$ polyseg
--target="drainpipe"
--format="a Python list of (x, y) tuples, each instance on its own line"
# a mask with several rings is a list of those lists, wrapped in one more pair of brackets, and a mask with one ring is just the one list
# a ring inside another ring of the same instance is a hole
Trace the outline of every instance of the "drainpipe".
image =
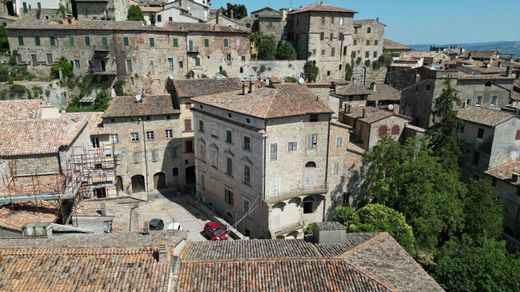
[[(331, 116), (329, 116), (328, 128), (327, 135), (327, 140), (326, 159), (325, 178), (325, 186), (327, 190), (327, 194), (328, 192), (328, 178), (329, 162), (329, 158), (330, 138), (331, 120)], [(325, 198), (323, 202), (323, 216), (322, 221), (326, 221), (326, 195)]]
[(149, 177), (148, 166), (147, 156), (146, 139), (145, 130), (144, 123), (145, 125), (144, 119), (140, 118), (139, 119), (140, 123), (141, 121), (142, 127), (143, 141), (144, 151), (145, 171), (145, 191), (147, 196), (147, 200), (149, 199), (148, 196), (149, 186), (148, 181)]
[(366, 86), (366, 77), (367, 67), (365, 66), (363, 66), (364, 73), (363, 74), (363, 85)]

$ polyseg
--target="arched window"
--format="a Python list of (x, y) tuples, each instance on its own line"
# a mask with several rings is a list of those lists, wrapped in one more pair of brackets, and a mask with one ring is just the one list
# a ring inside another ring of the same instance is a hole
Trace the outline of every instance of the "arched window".
[(387, 135), (388, 129), (387, 127), (383, 125), (384, 126), (380, 126), (378, 131), (379, 135), (379, 137), (385, 137)]
[(173, 176), (178, 176), (179, 175), (179, 171), (177, 167), (174, 167), (172, 171)]
[(311, 161), (310, 161), (306, 163), (305, 167), (308, 168), (316, 168), (316, 163)]
[(393, 135), (399, 135), (400, 133), (400, 127), (398, 125), (394, 125), (392, 128), (391, 133)]

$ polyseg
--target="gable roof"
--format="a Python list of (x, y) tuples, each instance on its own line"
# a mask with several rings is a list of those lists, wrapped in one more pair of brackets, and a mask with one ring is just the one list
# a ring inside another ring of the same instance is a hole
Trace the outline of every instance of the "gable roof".
[(37, 119), (41, 118), (42, 109), (43, 105), (43, 100), (37, 99), (31, 100), (6, 100), (0, 101), (0, 117), (3, 119), (12, 119), (16, 120), (33, 119)]
[(493, 168), (487, 170), (485, 173), (491, 176), (499, 179), (512, 185), (520, 185), (520, 179), (513, 179), (513, 174), (520, 174), (520, 160), (516, 159), (516, 160), (509, 161), (503, 164), (501, 164)]
[(353, 107), (350, 109), (350, 113), (346, 113), (346, 116), (366, 123), (371, 124), (390, 117), (395, 116), (405, 119), (410, 120), (410, 118), (408, 117), (396, 114), (391, 111), (385, 110), (380, 108), (372, 107)]
[(240, 90), (241, 83), (238, 79), (234, 78), (227, 78), (225, 79), (195, 79), (173, 80), (174, 88), (176, 96), (180, 98), (188, 98), (207, 95), (238, 90)]
[(156, 96), (143, 96), (141, 102), (136, 102), (134, 96), (117, 96), (112, 99), (104, 115), (105, 118), (116, 117), (131, 117), (146, 116), (169, 115), (180, 114), (179, 109), (175, 108), (172, 97), (168, 95), (160, 95)]
[(488, 126), (494, 127), (502, 123), (515, 117), (513, 113), (481, 107), (469, 105), (464, 108), (458, 109), (457, 116), (464, 121), (466, 121)]
[[(210, 241), (189, 243), (181, 255), (178, 277), (178, 289), (184, 291), (203, 291), (215, 287), (237, 291), (248, 290), (259, 291), (288, 289), (299, 291), (443, 291), (440, 287), (388, 233), (347, 233), (346, 243), (330, 244), (315, 244), (301, 240), (249, 240), (221, 242)], [(324, 224), (321, 229), (337, 229), (336, 225)]]
[(379, 85), (374, 85), (374, 89), (372, 90), (371, 91), (367, 99), (367, 100), (372, 101), (391, 100), (396, 101), (400, 100), (401, 95), (399, 90), (396, 89), (389, 85), (383, 84), (377, 84)]
[(313, 113), (332, 113), (332, 111), (311, 91), (305, 86), (297, 84), (279, 84), (274, 87), (264, 87), (258, 88), (252, 93), (243, 95), (241, 91), (228, 92), (192, 98), (193, 101), (223, 109), (243, 114), (263, 119), (276, 118), (303, 115)]
[(321, 2), (317, 2), (293, 11), (289, 12), (289, 14), (295, 14), (309, 12), (330, 12), (351, 13), (356, 13), (358, 12), (350, 9), (332, 6)]
[(362, 85), (354, 84), (349, 84), (351, 85), (341, 86), (337, 87), (335, 91), (336, 94), (345, 96), (360, 95), (367, 95), (371, 94), (371, 92), (366, 86)]

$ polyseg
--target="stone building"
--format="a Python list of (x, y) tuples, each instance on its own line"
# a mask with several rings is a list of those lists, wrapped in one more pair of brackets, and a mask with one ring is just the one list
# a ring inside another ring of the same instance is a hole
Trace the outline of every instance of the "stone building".
[[(286, 84), (257, 88), (251, 83), (240, 91), (192, 98), (195, 126), (197, 185), (198, 195), (232, 225), (246, 235), (256, 238), (301, 238), (304, 224), (325, 220), (330, 207), (334, 201), (342, 197), (346, 183), (348, 171), (355, 159), (348, 159), (348, 127), (330, 122), (331, 111), (310, 91), (302, 85)], [(335, 176), (336, 185), (331, 184), (330, 176)], [(335, 146), (344, 151), (331, 152)]]
[(91, 71), (98, 77), (125, 80), (125, 91), (134, 94), (165, 94), (165, 80), (169, 77), (176, 79), (185, 79), (187, 74), (196, 77), (212, 76), (225, 71), (229, 77), (238, 77), (244, 71), (244, 67), (249, 60), (249, 40), (247, 31), (234, 29), (226, 26), (220, 26), (198, 23), (169, 23), (162, 28), (145, 26), (140, 22), (82, 21), (73, 21), (69, 24), (59, 24), (43, 20), (20, 20), (8, 26), (8, 33), (11, 50), (17, 52), (18, 63), (27, 64), (30, 71), (41, 76), (49, 75), (50, 67), (58, 61), (60, 57), (64, 57), (74, 65), (74, 73), (79, 76)]
[(205, 22), (208, 18), (209, 9), (209, 5), (205, 0), (203, 5), (202, 1), (183, 0), (175, 0), (177, 1), (172, 1), (166, 4), (160, 11), (155, 14), (156, 19), (154, 24), (159, 27), (163, 27), (166, 23), (171, 22), (185, 22), (192, 23)]
[(364, 65), (367, 61), (373, 62), (383, 55), (384, 36), (385, 30), (385, 25), (378, 21), (380, 19), (368, 19), (364, 20), (355, 20), (353, 24), (354, 26), (353, 40), (350, 57), (354, 60), (361, 60), (360, 63)]
[(402, 53), (411, 51), (413, 50), (409, 47), (395, 41), (387, 39), (384, 39), (383, 44), (383, 49), (384, 53), (387, 53), (393, 56), (396, 55), (401, 55)]
[(461, 161), (463, 178), (479, 178), (488, 169), (493, 168), (513, 160), (517, 160), (520, 156), (520, 120), (514, 113), (472, 105), (459, 109), (458, 116), (464, 124), (460, 131), (459, 136), (462, 143), (462, 157)]
[(519, 176), (520, 170), (520, 160), (516, 159), (496, 166), (486, 171), (487, 177), (490, 178), (504, 209), (504, 231), (506, 239), (510, 240), (513, 239), (518, 244), (520, 240), (520, 184)]
[(352, 127), (354, 136), (351, 140), (365, 150), (368, 150), (373, 147), (376, 146), (383, 137), (389, 136), (403, 143), (405, 136), (405, 128), (410, 121), (409, 117), (403, 116), (387, 110), (373, 107), (352, 107), (347, 105), (346, 111), (340, 112), (339, 120), (343, 123)]
[(421, 67), (407, 72), (406, 82), (411, 85), (401, 90), (401, 114), (412, 117), (412, 123), (423, 128), (427, 128), (432, 125), (434, 118), (432, 111), (435, 99), (441, 95), (445, 87), (445, 82), (450, 79), (452, 87), (456, 90), (460, 103), (457, 107), (463, 107), (466, 105), (473, 105), (497, 109), (510, 104), (514, 78), (501, 75), (471, 75), (452, 70), (448, 71), (436, 70), (426, 67)]
[(22, 18), (37, 19), (56, 20), (63, 19), (64, 16), (68, 15), (72, 15), (72, 0), (48, 0), (44, 1), (38, 0), (14, 0), (11, 5), (14, 11), (15, 15)]
[(336, 79), (345, 79), (345, 65), (351, 61), (351, 50), (353, 42), (354, 26), (354, 18), (355, 11), (348, 9), (331, 6), (320, 2), (295, 10), (289, 12), (288, 17), (288, 34), (287, 39), (292, 42), (297, 51), (298, 59), (303, 59), (315, 62), (319, 70), (319, 80)]
[(276, 10), (269, 7), (264, 7), (264, 8), (251, 12), (251, 14), (253, 21), (252, 30), (261, 32), (265, 35), (273, 35), (276, 41), (281, 41), (284, 36), (284, 32), (286, 25), (287, 18), (287, 14), (285, 10), (281, 11)]
[(91, 20), (103, 20), (122, 21), (126, 21), (129, 7), (138, 3), (138, 0), (94, 0), (96, 1), (88, 0), (69, 0), (72, 1), (72, 9), (74, 17), (78, 19)]
[(344, 112), (349, 106), (353, 108), (367, 106), (385, 108), (392, 110), (399, 105), (401, 96), (398, 90), (388, 85), (382, 84), (372, 84), (371, 86), (367, 87), (363, 85), (349, 84), (350, 85), (337, 86), (332, 93), (331, 91), (328, 105), (337, 115), (340, 112)]
[(103, 126), (112, 133), (111, 140), (114, 145), (115, 153), (120, 163), (118, 175), (118, 181), (124, 192), (129, 193), (148, 191), (155, 189), (175, 189), (195, 182), (195, 174), (193, 162), (193, 139), (185, 137), (185, 132), (190, 133), (192, 129), (190, 120), (186, 120), (184, 125), (181, 116), (181, 111), (169, 94), (161, 96), (120, 96), (113, 98), (103, 116)]

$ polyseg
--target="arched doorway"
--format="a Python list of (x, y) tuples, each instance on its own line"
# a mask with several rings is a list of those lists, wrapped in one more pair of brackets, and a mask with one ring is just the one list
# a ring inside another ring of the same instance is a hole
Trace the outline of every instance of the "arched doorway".
[(185, 172), (186, 180), (186, 184), (191, 185), (195, 184), (196, 183), (195, 166), (191, 166), (191, 167), (186, 168), (186, 174)]
[(122, 190), (123, 192), (123, 180), (121, 176), (116, 176), (116, 180), (115, 184), (117, 193), (121, 192)]
[(140, 192), (144, 192), (145, 190), (145, 183), (144, 176), (142, 175), (136, 175), (131, 177), (132, 192), (135, 193)]
[(154, 174), (154, 189), (163, 189), (166, 187), (165, 178), (165, 174), (161, 172)]
[(310, 161), (306, 163), (304, 173), (304, 188), (307, 189), (311, 189), (315, 187), (315, 177), (316, 167), (316, 163), (312, 161)]

